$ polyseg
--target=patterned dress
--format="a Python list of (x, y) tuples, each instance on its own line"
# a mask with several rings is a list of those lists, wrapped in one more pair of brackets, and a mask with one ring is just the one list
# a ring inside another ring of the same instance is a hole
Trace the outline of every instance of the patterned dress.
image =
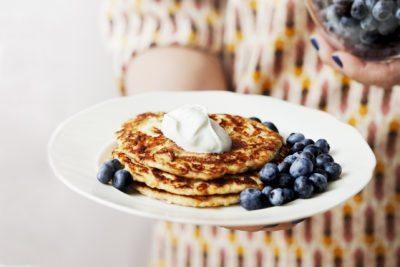
[(261, 266), (385, 266), (389, 267), (400, 266), (400, 87), (395, 87), (390, 90), (365, 86), (353, 81), (321, 63), (309, 42), (314, 27), (302, 0), (130, 0), (109, 0), (105, 8), (104, 28), (114, 55), (116, 76), (121, 92), (124, 93), (123, 82), (127, 64), (135, 55), (152, 47), (177, 45), (201, 49), (219, 56), (231, 78), (232, 90), (246, 93), (263, 94), (326, 111), (355, 127), (361, 132), (375, 152), (378, 162), (374, 177), (368, 187), (344, 204), (324, 214), (310, 218), (290, 230), (282, 231), (249, 233), (229, 230), (221, 228), (189, 225), (161, 222), (157, 224), (154, 234), (152, 266), (211, 266), (244, 266), (248, 267)]

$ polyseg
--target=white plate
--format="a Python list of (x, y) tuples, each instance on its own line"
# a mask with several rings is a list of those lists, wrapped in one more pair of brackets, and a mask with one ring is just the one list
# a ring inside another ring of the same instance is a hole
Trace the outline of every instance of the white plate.
[[(112, 99), (85, 110), (73, 116), (61, 124), (52, 136), (48, 149), (50, 163), (57, 177), (74, 191), (97, 202), (122, 211), (137, 215), (158, 219), (186, 223), (214, 225), (235, 226), (265, 225), (281, 223), (308, 217), (330, 209), (348, 199), (364, 188), (371, 179), (376, 162), (374, 154), (362, 137), (355, 129), (339, 121), (329, 114), (289, 103), (270, 97), (251, 95), (243, 95), (226, 92), (162, 92), (137, 95), (132, 97)], [(253, 211), (247, 211), (237, 205), (223, 208), (192, 208), (169, 204), (137, 194), (130, 195), (122, 193), (111, 186), (100, 184), (96, 178), (98, 164), (105, 155), (113, 141), (115, 132), (124, 121), (140, 113), (150, 111), (168, 111), (187, 103), (204, 105), (213, 113), (225, 113), (236, 114), (248, 117), (255, 116), (274, 122), (284, 136), (294, 131), (303, 133), (310, 139), (326, 138), (330, 144), (334, 158), (343, 168), (342, 178), (330, 184), (327, 192), (306, 200), (297, 200), (282, 206)]]

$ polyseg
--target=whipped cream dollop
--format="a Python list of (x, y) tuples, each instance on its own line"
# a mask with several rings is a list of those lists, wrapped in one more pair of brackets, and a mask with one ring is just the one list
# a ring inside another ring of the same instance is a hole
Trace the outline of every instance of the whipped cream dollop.
[(169, 138), (186, 151), (198, 153), (222, 153), (230, 150), (232, 145), (231, 138), (219, 124), (208, 117), (208, 113), (205, 107), (198, 105), (186, 105), (165, 114), (161, 126), (161, 130), (165, 137)]

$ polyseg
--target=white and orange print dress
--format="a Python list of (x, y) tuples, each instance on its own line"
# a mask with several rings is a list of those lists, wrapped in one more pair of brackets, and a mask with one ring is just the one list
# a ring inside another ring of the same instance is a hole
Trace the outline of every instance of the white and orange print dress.
[(106, 34), (109, 38), (115, 61), (116, 80), (123, 95), (124, 91), (123, 81), (127, 63), (137, 54), (154, 46), (185, 46), (204, 50), (219, 56), (224, 64), (235, 92), (267, 95), (328, 112), (357, 128), (366, 139), (376, 155), (378, 162), (374, 177), (368, 187), (344, 204), (324, 214), (310, 218), (290, 230), (274, 232), (262, 232), (252, 233), (232, 231), (221, 228), (158, 222), (154, 234), (152, 266), (232, 267), (283, 266), (339, 266), (348, 267), (377, 266), (400, 267), (400, 86), (389, 90), (373, 87), (368, 87), (351, 80), (321, 63), (308, 39), (315, 28), (301, 0), (109, 0), (105, 12), (105, 24)]

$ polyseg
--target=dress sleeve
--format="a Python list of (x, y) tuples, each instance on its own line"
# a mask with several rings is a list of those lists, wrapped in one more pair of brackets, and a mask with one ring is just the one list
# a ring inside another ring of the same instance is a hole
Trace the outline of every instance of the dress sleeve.
[(103, 12), (103, 30), (109, 47), (113, 56), (115, 78), (118, 87), (123, 95), (124, 91), (124, 84), (126, 68), (132, 57), (152, 47), (181, 46), (204, 50), (213, 53), (217, 53), (221, 52), (223, 31), (222, 1), (216, 0), (207, 0), (205, 1), (193, 0), (107, 0)]

